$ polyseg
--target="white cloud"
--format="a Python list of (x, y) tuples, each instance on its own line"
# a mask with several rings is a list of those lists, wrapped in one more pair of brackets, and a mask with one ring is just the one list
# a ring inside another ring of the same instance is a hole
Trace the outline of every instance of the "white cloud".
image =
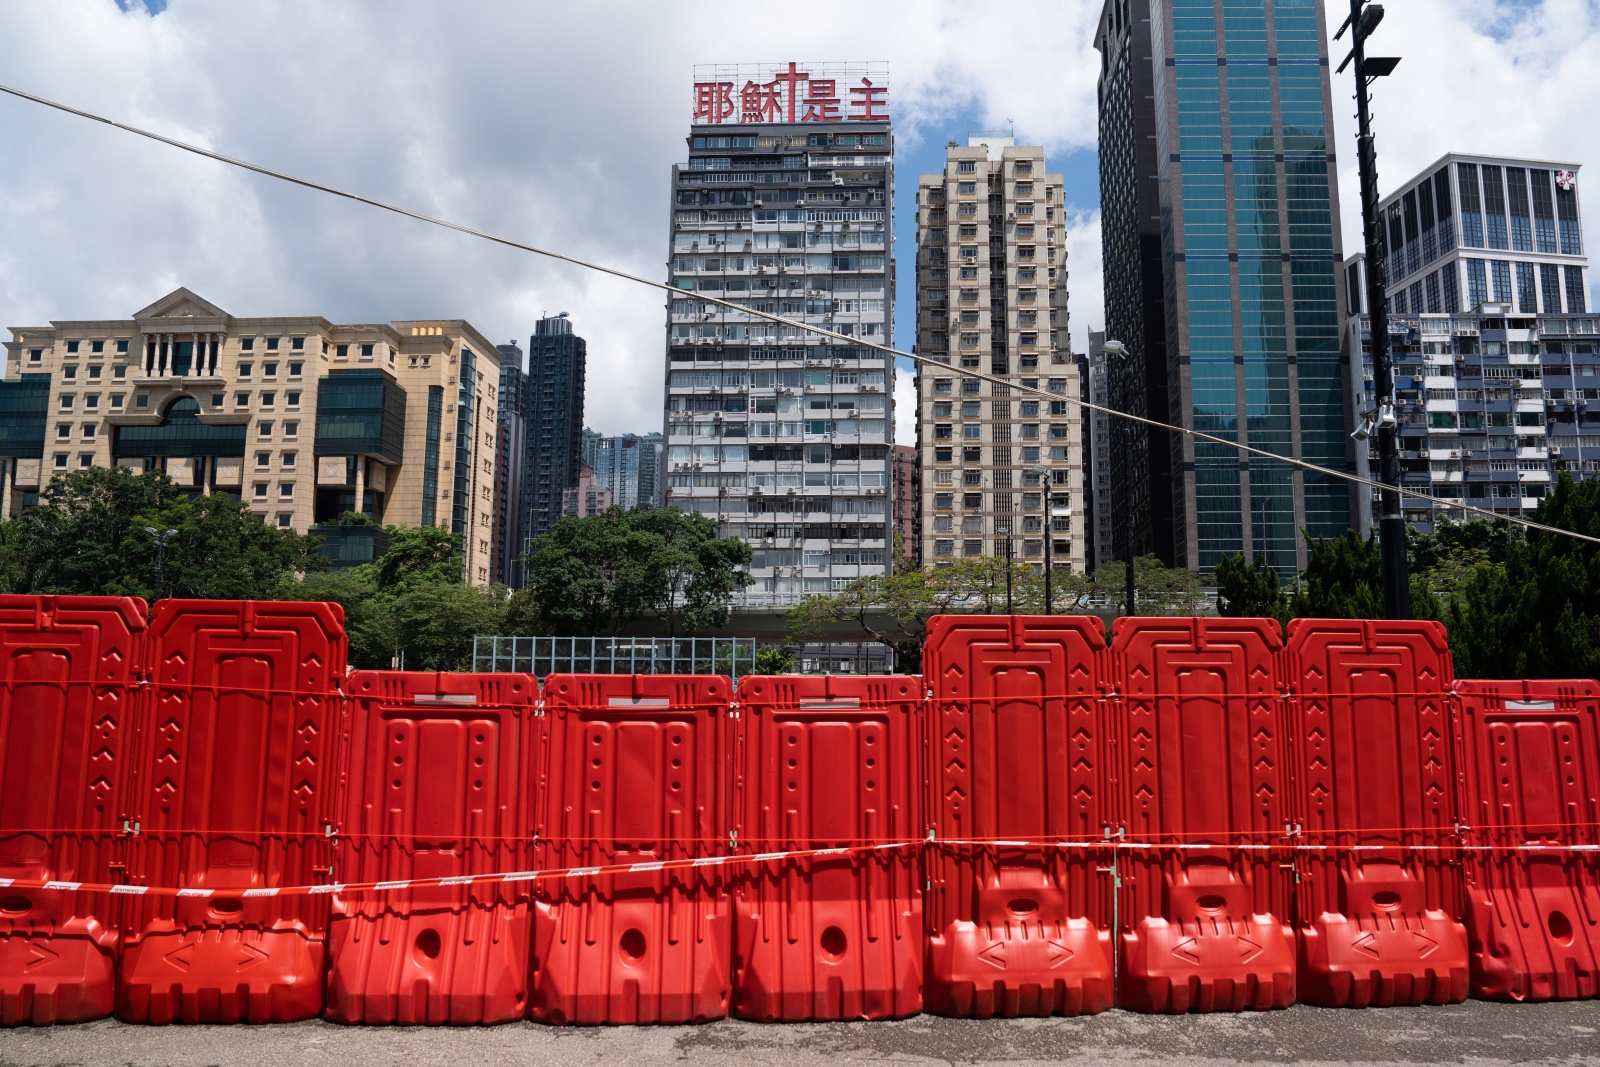
[[(773, 59), (775, 28), (793, 58), (889, 59), (899, 137), (941, 140), (954, 113), (972, 108), (988, 126), (1011, 124), (1055, 155), (1094, 146), (1096, 56), (1091, 41), (1100, 3), (930, 0), (813, 0), (797, 18), (791, 10), (703, 0), (692, 11), (648, 0), (555, 4), (439, 4), (418, 0), (228, 4), (175, 0), (164, 14), (122, 13), (112, 0), (0, 5), (7, 83), (262, 163), (651, 277), (665, 277), (669, 166), (683, 156), (693, 64)], [(460, 315), (494, 339), (525, 338), (540, 311), (568, 310), (591, 346), (587, 422), (602, 431), (647, 430), (661, 424), (663, 300), (662, 294), (239, 172), (7, 97), (0, 106), (8, 137), (0, 185), (0, 323), (124, 316), (181, 283), (237, 314), (322, 314), (338, 322)], [(1582, 0), (1419, 0), (1393, 5), (1375, 46), (1406, 56), (1395, 76), (1379, 86), (1378, 131), (1386, 189), (1452, 147), (1588, 160), (1600, 136), (1586, 111), (1600, 95), (1596, 5)], [(1068, 218), (1074, 346), (1101, 321), (1097, 216)], [(1359, 235), (1347, 75), (1335, 84), (1347, 247)], [(902, 249), (900, 284), (912, 285), (911, 249)], [(1094, 189), (1068, 187), (1068, 202), (1093, 202)], [(898, 176), (903, 211), (916, 176)]]

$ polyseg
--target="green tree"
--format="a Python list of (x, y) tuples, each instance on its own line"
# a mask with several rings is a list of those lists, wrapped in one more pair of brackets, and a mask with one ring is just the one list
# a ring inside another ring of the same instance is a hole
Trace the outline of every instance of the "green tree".
[(669, 633), (726, 626), (731, 595), (749, 583), (748, 574), (738, 568), (747, 566), (753, 555), (748, 545), (736, 539), (719, 537), (717, 524), (704, 516), (687, 514), (674, 509), (630, 510), (617, 507), (589, 517), (563, 516), (537, 541), (528, 555), (530, 603), (518, 604), (517, 623), (532, 618), (552, 632), (566, 636), (616, 635), (647, 613), (653, 612), (666, 622)]
[[(1135, 558), (1134, 569), (1136, 609), (1140, 615), (1161, 616), (1181, 616), (1200, 614), (1206, 607), (1206, 599), (1200, 577), (1186, 568), (1167, 568), (1155, 554)], [(1096, 570), (1089, 578), (1087, 589), (1098, 601), (1106, 602), (1119, 611), (1126, 609), (1126, 561), (1108, 564)]]
[[(1448, 625), (1457, 673), (1464, 677), (1525, 678), (1600, 677), (1600, 546), (1556, 533), (1528, 529), (1524, 540), (1511, 546), (1503, 565), (1490, 562), (1476, 566), (1442, 613)], [(1600, 481), (1576, 482), (1564, 472), (1551, 495), (1541, 502), (1535, 517), (1538, 522), (1563, 530), (1600, 538)]]
[(1353, 530), (1347, 530), (1342, 536), (1335, 538), (1307, 538), (1308, 567), (1301, 577), (1300, 589), (1293, 599), (1293, 615), (1303, 618), (1381, 618), (1383, 614), (1380, 553), (1375, 537), (1362, 538)]
[(505, 613), (505, 591), (499, 587), (484, 587), (434, 581), (415, 583), (398, 594), (384, 606), (397, 651), (402, 653), (406, 670), (469, 670), (473, 667), (474, 636), (499, 634)]
[(1223, 559), (1217, 566), (1214, 577), (1218, 591), (1218, 613), (1230, 617), (1269, 618), (1284, 621), (1288, 613), (1288, 604), (1277, 571), (1266, 564), (1263, 556), (1258, 554), (1252, 562), (1240, 554), (1234, 554)]
[(160, 471), (136, 475), (122, 467), (95, 467), (56, 476), (42, 492), (40, 503), (9, 523), (0, 543), (0, 573), (14, 592), (153, 597), (157, 547), (147, 528), (177, 531), (166, 543), (163, 570), (163, 596), (268, 599), (286, 577), (322, 566), (316, 539), (267, 526), (242, 504), (222, 495), (191, 498)]
[(792, 673), (794, 668), (794, 654), (790, 649), (774, 646), (764, 646), (757, 649), (754, 665), (753, 674), (764, 675), (776, 675)]
[(443, 527), (392, 525), (385, 528), (391, 537), (391, 546), (379, 559), (353, 569), (362, 577), (372, 582), (380, 591), (396, 591), (419, 584), (436, 583), (462, 583), (464, 571), (464, 558), (461, 551), (463, 537)]

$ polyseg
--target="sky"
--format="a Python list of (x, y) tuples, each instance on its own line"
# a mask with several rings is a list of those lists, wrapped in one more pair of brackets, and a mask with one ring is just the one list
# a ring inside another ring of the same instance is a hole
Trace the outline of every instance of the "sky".
[[(1044, 145), (1051, 170), (1066, 175), (1071, 332), (1076, 349), (1102, 320), (1093, 32), (1102, 5), (1094, 1), (812, 0), (801, 8), (711, 0), (681, 6), (652, 0), (459, 0), (250, 1), (172, 0), (57, 0), (0, 4), (0, 82), (280, 170), (665, 281), (671, 164), (685, 157), (695, 63), (887, 59), (896, 132), (897, 347), (913, 341), (914, 198), (917, 174), (939, 170), (945, 143), (979, 129), (1014, 129), (1018, 143)], [(664, 363), (664, 294), (239, 171), (9, 97), (0, 100), (0, 326), (33, 326), (60, 319), (124, 318), (181, 284), (236, 315), (319, 315), (341, 323), (463, 317), (493, 340), (525, 340), (540, 314), (567, 310), (589, 345), (587, 425), (606, 433), (659, 431)], [(1372, 49), (1405, 57), (1394, 76), (1378, 84), (1375, 111), (1382, 187), (1386, 192), (1450, 150), (1524, 155), (1580, 163), (1599, 156), (1600, 0), (1394, 0)], [(1349, 72), (1333, 86), (1345, 250), (1360, 245)], [(898, 405), (897, 437), (912, 441), (911, 405)], [(909, 398), (909, 375), (903, 372), (896, 395)]]

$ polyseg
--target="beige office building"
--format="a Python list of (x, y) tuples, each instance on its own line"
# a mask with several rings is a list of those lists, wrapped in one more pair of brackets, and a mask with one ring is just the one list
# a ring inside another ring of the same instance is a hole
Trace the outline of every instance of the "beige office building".
[[(0, 397), (0, 514), (14, 516), (33, 503), (53, 476), (78, 468), (118, 464), (139, 472), (161, 470), (192, 493), (239, 498), (269, 525), (324, 536), (324, 550), (336, 568), (371, 560), (388, 546), (383, 524), (442, 526), (464, 535), (465, 579), (481, 585), (490, 579), (495, 482), (496, 411), (500, 355), (495, 345), (462, 320), (399, 321), (387, 324), (337, 325), (319, 317), (237, 318), (181, 287), (128, 319), (62, 321), (39, 327), (12, 327)], [(367, 513), (377, 526), (340, 523), (347, 512)]]
[[(938, 565), (963, 556), (1006, 556), (1008, 538), (1013, 558), (1043, 566), (1048, 507), (1053, 567), (1082, 571), (1086, 562), (1082, 440), (1077, 369), (1069, 348), (1063, 178), (1046, 172), (1042, 148), (1014, 146), (1009, 136), (973, 135), (967, 147), (949, 146), (944, 174), (921, 176), (918, 189), (917, 308), (918, 352), (948, 366), (919, 363), (918, 445), (921, 465), (921, 548), (924, 565)], [(955, 373), (961, 367), (1001, 378), (1010, 384), (999, 385)], [(1044, 389), (1047, 395), (1019, 391), (1018, 386)]]

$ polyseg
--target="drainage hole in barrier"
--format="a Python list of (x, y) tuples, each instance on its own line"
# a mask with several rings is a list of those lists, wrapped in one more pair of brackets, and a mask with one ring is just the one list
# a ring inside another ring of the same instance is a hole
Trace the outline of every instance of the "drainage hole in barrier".
[(833, 960), (837, 960), (843, 957), (847, 948), (847, 938), (843, 931), (837, 926), (829, 926), (824, 931), (820, 940), (822, 950), (826, 956)]
[(1206, 912), (1214, 913), (1223, 911), (1226, 906), (1225, 898), (1211, 893), (1200, 897), (1196, 902), (1198, 908)]
[(433, 960), (438, 958), (442, 949), (441, 937), (437, 930), (429, 928), (419, 933), (415, 942), (415, 950), (419, 960)]
[(1386, 910), (1394, 910), (1400, 906), (1400, 898), (1398, 893), (1391, 891), (1384, 891), (1374, 894), (1372, 903), (1377, 907)]
[(1038, 911), (1038, 904), (1036, 900), (1029, 898), (1017, 898), (1010, 901), (1007, 905), (1007, 910), (1014, 915), (1023, 916), (1030, 915)]
[(235, 915), (242, 911), (243, 905), (239, 898), (213, 898), (210, 903), (210, 909), (212, 913), (221, 916), (230, 916)]
[(619, 944), (624, 963), (635, 964), (642, 959), (646, 950), (646, 941), (642, 932), (635, 928), (631, 928), (622, 935)]
[(1547, 917), (1547, 926), (1553, 940), (1565, 946), (1572, 943), (1574, 930), (1571, 922), (1563, 912), (1553, 911)]

